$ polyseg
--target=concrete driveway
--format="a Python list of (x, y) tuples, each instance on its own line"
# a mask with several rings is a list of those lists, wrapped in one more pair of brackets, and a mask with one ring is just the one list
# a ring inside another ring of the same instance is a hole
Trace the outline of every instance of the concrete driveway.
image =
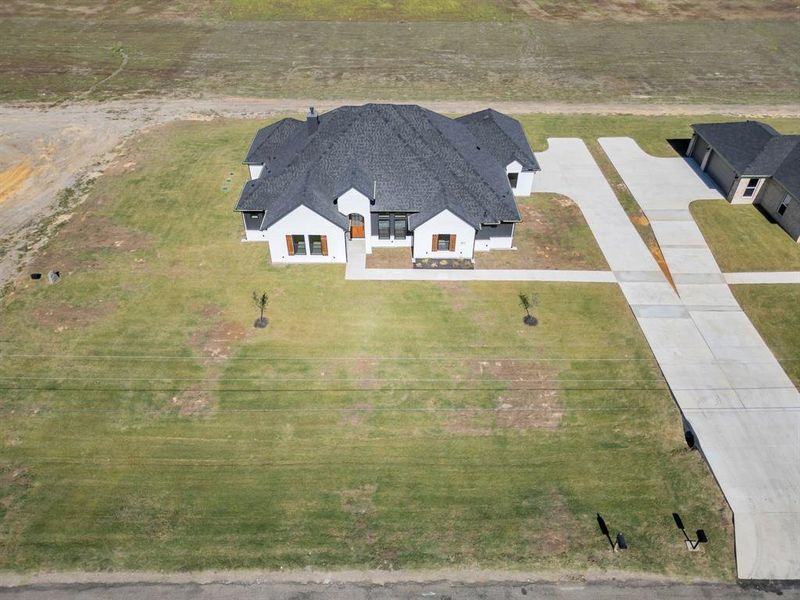
[(734, 513), (738, 575), (743, 579), (800, 579), (800, 395), (753, 325), (737, 303), (689, 210), (689, 204), (697, 199), (722, 197), (692, 162), (681, 158), (656, 158), (645, 153), (631, 138), (602, 138), (601, 145), (649, 219), (674, 280), (684, 312), (638, 319), (679, 405), (695, 433), (704, 454)]

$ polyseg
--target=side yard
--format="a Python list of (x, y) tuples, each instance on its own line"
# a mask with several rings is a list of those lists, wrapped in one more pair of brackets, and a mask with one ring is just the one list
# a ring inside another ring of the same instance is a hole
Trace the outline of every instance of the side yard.
[(690, 207), (692, 214), (723, 272), (778, 271), (791, 271), (800, 270), (800, 245), (784, 232), (779, 225), (773, 222), (754, 205), (731, 205), (726, 200), (695, 201)]
[(560, 195), (540, 193), (516, 200), (522, 221), (514, 227), (514, 245), (517, 250), (505, 251), (475, 253), (475, 267), (490, 269), (548, 269), (605, 270), (609, 268), (580, 210), (573, 201)]
[[(135, 139), (38, 256), (36, 270), (60, 269), (64, 278), (54, 286), (21, 277), (0, 307), (0, 570), (83, 569), (370, 568), (470, 566), (579, 571), (590, 569), (654, 572), (681, 577), (733, 579), (731, 515), (699, 456), (685, 448), (676, 410), (654, 360), (618, 288), (613, 285), (476, 283), (346, 282), (341, 266), (270, 267), (263, 246), (240, 244), (240, 223), (231, 210), (235, 192), (223, 192), (232, 171), (231, 191), (243, 183), (244, 171), (239, 163), (256, 122), (177, 123)], [(687, 553), (669, 513), (706, 529), (712, 542), (699, 554)], [(596, 529), (597, 511), (627, 537), (631, 550), (614, 555)], [(256, 331), (250, 297), (254, 290), (269, 292), (268, 329)], [(524, 327), (517, 293), (536, 294), (539, 327)]]

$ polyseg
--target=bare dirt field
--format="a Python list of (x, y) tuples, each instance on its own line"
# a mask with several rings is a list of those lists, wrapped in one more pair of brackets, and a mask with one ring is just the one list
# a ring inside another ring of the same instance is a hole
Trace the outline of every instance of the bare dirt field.
[(768, 104), (796, 102), (800, 81), (800, 44), (796, 19), (743, 21), (696, 20), (619, 23), (607, 21), (544, 22), (532, 20), (447, 22), (291, 21), (251, 21), (50, 16), (33, 17), (23, 14), (0, 19), (0, 101), (38, 100), (56, 103), (86, 98), (152, 97), (176, 92), (337, 99), (359, 97), (400, 100), (416, 98), (584, 102), (727, 103)]

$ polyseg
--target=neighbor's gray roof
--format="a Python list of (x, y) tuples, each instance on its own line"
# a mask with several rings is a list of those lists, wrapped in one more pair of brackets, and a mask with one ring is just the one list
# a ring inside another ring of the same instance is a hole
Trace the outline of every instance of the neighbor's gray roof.
[(775, 172), (773, 178), (785, 188), (795, 198), (800, 199), (800, 136), (784, 136), (795, 138), (795, 143), (791, 151), (787, 153), (786, 157), (783, 162)]
[(373, 210), (419, 213), (410, 218), (411, 229), (447, 207), (477, 229), (481, 224), (519, 220), (519, 214), (506, 175), (506, 158), (513, 155), (527, 169), (539, 169), (517, 121), (491, 111), (490, 120), (494, 125), (483, 124), (481, 113), (454, 120), (415, 105), (368, 104), (363, 106), (345, 106), (321, 115), (317, 131), (310, 135), (305, 122), (286, 119), (261, 130), (255, 137), (245, 163), (266, 165), (260, 177), (244, 185), (236, 210), (266, 210), (263, 227), (268, 227), (300, 205), (304, 204), (342, 227), (347, 228), (347, 218), (339, 213), (332, 201), (353, 186), (371, 199), (376, 189)]
[(778, 141), (782, 136), (770, 126), (757, 121), (739, 121), (741, 122), (697, 124), (692, 125), (693, 130), (701, 137), (732, 166), (739, 176), (771, 176), (780, 165), (787, 154), (783, 144)]

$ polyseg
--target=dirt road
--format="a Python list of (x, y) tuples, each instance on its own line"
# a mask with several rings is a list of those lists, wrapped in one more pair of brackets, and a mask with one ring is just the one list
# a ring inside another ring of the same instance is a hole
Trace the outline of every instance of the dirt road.
[[(98, 176), (113, 158), (120, 143), (133, 134), (148, 128), (179, 120), (204, 120), (222, 117), (245, 118), (262, 118), (279, 113), (300, 113), (312, 104), (324, 111), (342, 104), (358, 104), (369, 100), (360, 99), (317, 102), (309, 99), (282, 99), (211, 97), (187, 98), (176, 98), (98, 103), (81, 102), (56, 106), (30, 104), (16, 105), (0, 105), (0, 288), (13, 277), (47, 236), (42, 226), (56, 210), (59, 191), (72, 185), (81, 178)], [(726, 114), (736, 116), (800, 117), (800, 106), (673, 105), (657, 104), (577, 104), (526, 102), (493, 102), (493, 108), (510, 113), (673, 115)], [(447, 113), (464, 113), (484, 108), (487, 103), (480, 101), (424, 101), (419, 103), (434, 110)]]
[(269, 598), (337, 600), (373, 600), (403, 598), (430, 598), (435, 600), (480, 598), (487, 600), (518, 598), (590, 600), (630, 600), (644, 598), (691, 600), (704, 598), (757, 599), (781, 595), (788, 598), (800, 598), (800, 589), (796, 585), (767, 583), (744, 587), (733, 584), (704, 582), (680, 583), (662, 578), (633, 578), (625, 574), (598, 574), (578, 579), (557, 578), (549, 580), (533, 574), (492, 571), (441, 570), (420, 572), (409, 571), (321, 572), (306, 571), (268, 572), (218, 572), (171, 574), (138, 573), (52, 574), (0, 577), (0, 597), (24, 600), (30, 598), (60, 600), (70, 598), (100, 599), (175, 598), (181, 599), (230, 598), (244, 599)]

